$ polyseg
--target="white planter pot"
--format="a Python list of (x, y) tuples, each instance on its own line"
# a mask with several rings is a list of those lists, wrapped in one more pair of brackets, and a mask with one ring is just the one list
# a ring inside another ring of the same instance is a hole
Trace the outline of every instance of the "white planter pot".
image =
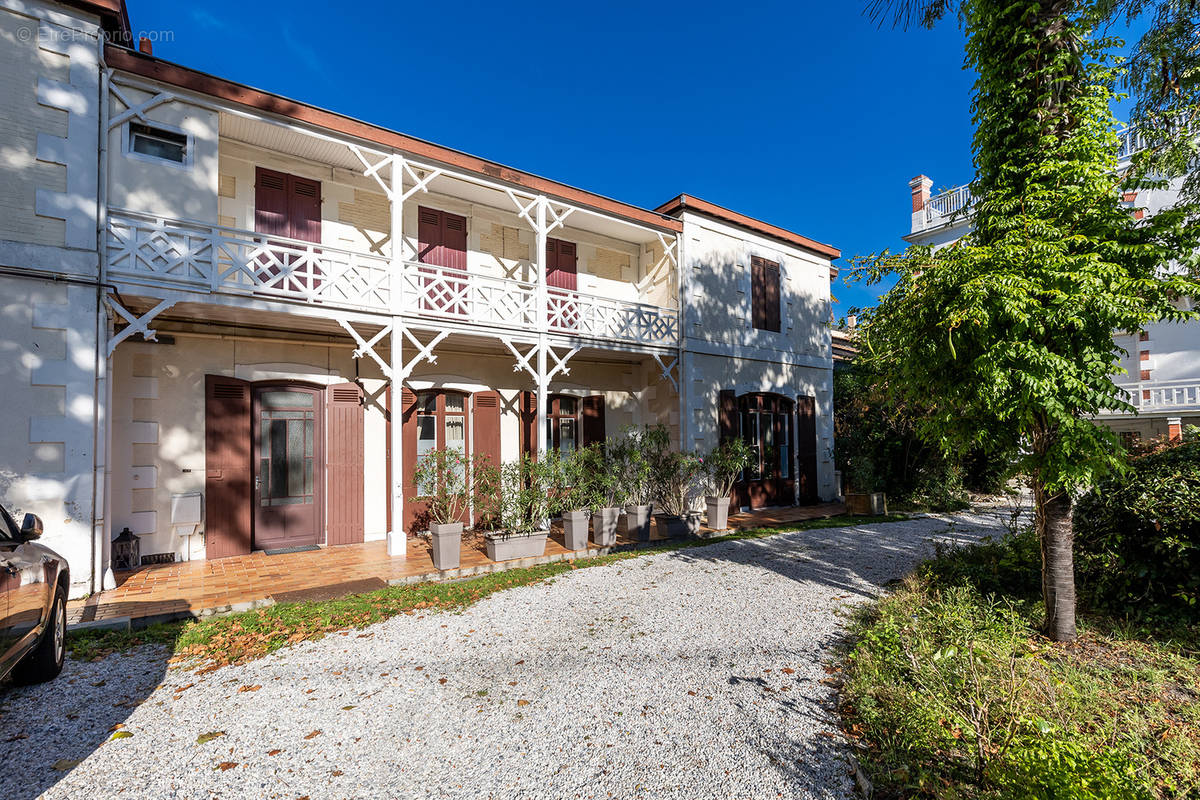
[(540, 556), (544, 554), (547, 538), (549, 531), (539, 531), (530, 533), (514, 534), (493, 534), (488, 536), (486, 540), (486, 546), (488, 557), (494, 561), (503, 561)]
[(586, 550), (588, 546), (589, 522), (590, 514), (586, 511), (579, 510), (563, 512), (564, 543), (567, 550), (574, 551)]
[(457, 569), (460, 565), (461, 543), (461, 538), (463, 530), (463, 522), (441, 524), (434, 523), (430, 525), (430, 530), (432, 542), (432, 551), (434, 566), (439, 570)]
[(728, 514), (730, 503), (730, 498), (726, 497), (706, 496), (707, 527), (714, 530), (725, 530), (728, 526)]
[(626, 524), (628, 533), (635, 536), (640, 542), (648, 542), (651, 538), (652, 505), (631, 505), (626, 507)]
[(592, 536), (594, 543), (599, 547), (610, 547), (615, 545), (621, 511), (620, 507), (608, 507), (598, 509), (596, 514), (592, 518), (592, 525), (593, 529)]

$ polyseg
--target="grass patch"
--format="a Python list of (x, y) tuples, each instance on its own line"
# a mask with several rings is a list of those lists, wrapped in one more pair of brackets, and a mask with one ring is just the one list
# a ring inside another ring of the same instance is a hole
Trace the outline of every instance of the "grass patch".
[(94, 660), (144, 644), (163, 644), (173, 649), (175, 663), (188, 663), (203, 671), (254, 660), (288, 645), (333, 634), (346, 635), (399, 614), (411, 615), (461, 609), (499, 591), (549, 580), (564, 573), (663, 552), (703, 546), (719, 542), (760, 538), (797, 530), (807, 530), (907, 520), (907, 516), (894, 514), (885, 516), (838, 517), (810, 520), (778, 527), (745, 530), (707, 540), (675, 540), (647, 547), (594, 557), (502, 571), (452, 582), (435, 582), (401, 585), (330, 600), (282, 604), (212, 619), (158, 624), (133, 632), (89, 631), (68, 634), (68, 647), (73, 658)]
[(881, 797), (970, 798), (1194, 798), (1200, 790), (1200, 634), (1185, 626), (1160, 628), (1096, 615), (1081, 615), (1079, 642), (1069, 646), (1053, 644), (1036, 633), (1044, 613), (1038, 595), (1039, 556), (1036, 538), (1029, 532), (939, 554), (878, 603), (859, 612), (852, 625), (853, 642), (846, 655), (842, 701), (847, 731), (860, 748), (860, 760)]

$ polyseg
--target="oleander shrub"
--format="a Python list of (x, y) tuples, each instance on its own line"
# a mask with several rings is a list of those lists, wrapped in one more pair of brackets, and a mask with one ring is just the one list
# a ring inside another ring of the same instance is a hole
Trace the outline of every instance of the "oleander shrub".
[(1200, 619), (1200, 442), (1189, 441), (1131, 458), (1127, 472), (1101, 481), (1078, 502), (1074, 516), (1077, 574), (1081, 597), (1089, 607), (1128, 616), (1155, 616)]

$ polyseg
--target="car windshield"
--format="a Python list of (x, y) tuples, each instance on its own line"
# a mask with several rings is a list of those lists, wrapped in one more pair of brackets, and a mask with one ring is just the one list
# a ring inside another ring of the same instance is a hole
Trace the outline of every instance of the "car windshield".
[(15, 522), (7, 510), (2, 506), (0, 506), (0, 541), (13, 541), (18, 539), (19, 529)]

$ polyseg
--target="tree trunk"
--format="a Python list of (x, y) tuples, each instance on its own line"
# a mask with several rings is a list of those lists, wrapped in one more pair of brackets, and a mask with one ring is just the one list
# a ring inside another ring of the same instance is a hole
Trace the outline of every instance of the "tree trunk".
[(1049, 493), (1040, 477), (1035, 476), (1034, 481), (1037, 532), (1039, 536), (1042, 559), (1042, 590), (1046, 613), (1044, 632), (1053, 641), (1070, 642), (1076, 639), (1076, 601), (1073, 564), (1073, 546), (1072, 497), (1065, 492)]

